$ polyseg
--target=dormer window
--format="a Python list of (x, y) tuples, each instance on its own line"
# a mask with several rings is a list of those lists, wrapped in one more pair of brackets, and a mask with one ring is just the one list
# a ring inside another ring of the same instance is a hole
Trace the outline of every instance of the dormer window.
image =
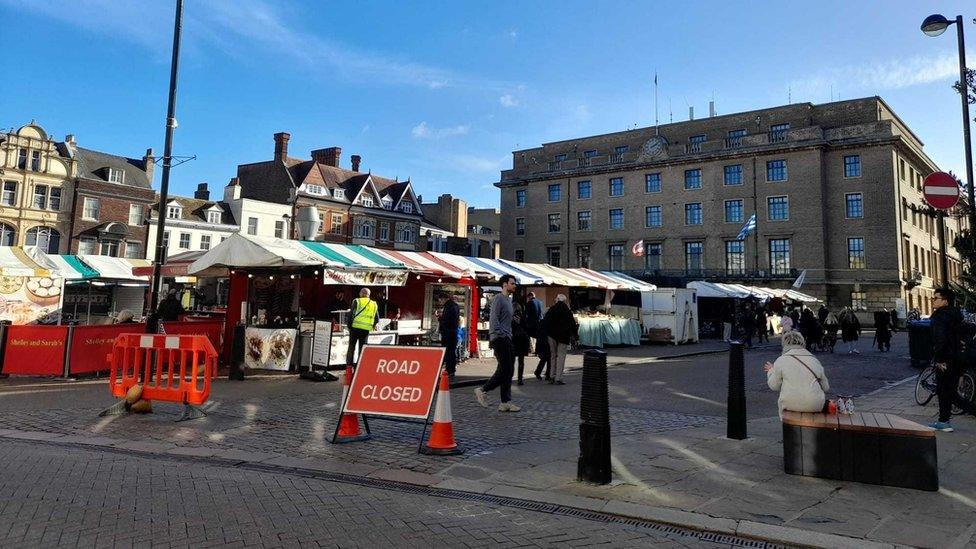
[(345, 199), (345, 196), (344, 189), (337, 189), (339, 188), (333, 190), (333, 197), (337, 199)]
[(372, 196), (370, 195), (363, 195), (360, 199), (360, 204), (365, 207), (373, 207), (374, 205), (374, 201)]
[(171, 219), (180, 219), (182, 216), (182, 207), (175, 205), (170, 205), (167, 208), (166, 218)]
[(400, 210), (404, 213), (409, 213), (407, 214), (413, 213), (413, 204), (410, 202), (403, 202), (400, 206)]
[(387, 210), (392, 210), (393, 205), (393, 201), (391, 197), (389, 196), (384, 196), (381, 201), (383, 208)]
[(320, 195), (324, 195), (326, 191), (324, 187), (319, 185), (307, 185), (307, 191), (309, 194)]
[(207, 214), (207, 219), (208, 223), (213, 224), (222, 224), (222, 216), (220, 211), (209, 211)]
[(112, 168), (108, 168), (108, 181), (114, 183), (123, 184), (125, 177), (125, 171)]

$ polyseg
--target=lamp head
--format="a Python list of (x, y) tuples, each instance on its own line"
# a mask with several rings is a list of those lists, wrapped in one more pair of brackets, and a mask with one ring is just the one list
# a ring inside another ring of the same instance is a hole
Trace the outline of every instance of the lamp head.
[(947, 19), (942, 14), (934, 14), (925, 18), (920, 27), (923, 33), (930, 37), (938, 36), (945, 32), (948, 26), (954, 22)]

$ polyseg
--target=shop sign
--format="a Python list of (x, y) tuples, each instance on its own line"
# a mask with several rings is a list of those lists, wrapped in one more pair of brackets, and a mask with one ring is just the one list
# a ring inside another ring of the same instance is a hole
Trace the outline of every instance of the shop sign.
[(343, 412), (425, 419), (428, 415), (436, 390), (444, 352), (442, 347), (390, 346), (366, 346), (355, 370)]
[(381, 270), (359, 269), (328, 269), (324, 270), (323, 282), (326, 285), (349, 285), (404, 286), (409, 276), (409, 272), (405, 270)]
[(15, 325), (7, 328), (7, 341), (2, 368), (3, 373), (8, 374), (23, 375), (54, 376), (63, 374), (64, 361), (68, 330), (68, 326), (21, 326)]
[(124, 333), (145, 333), (146, 325), (141, 323), (126, 323), (128, 324), (83, 326), (73, 326), (71, 333), (71, 342), (69, 354), (69, 374), (74, 375), (106, 371), (110, 370), (107, 357), (111, 352), (117, 336)]

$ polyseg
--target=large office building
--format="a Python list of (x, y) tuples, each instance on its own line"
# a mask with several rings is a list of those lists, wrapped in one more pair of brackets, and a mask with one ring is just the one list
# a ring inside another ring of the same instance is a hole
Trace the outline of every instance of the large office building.
[[(926, 313), (930, 311), (932, 292), (938, 283), (938, 240), (935, 220), (923, 214), (922, 180), (938, 168), (923, 150), (923, 143), (879, 96), (817, 105), (802, 103), (549, 143), (534, 148), (514, 151), (512, 169), (501, 172), (501, 257), (521, 261), (622, 270), (671, 285), (693, 280), (733, 281), (772, 287), (787, 287), (805, 269), (803, 291), (826, 298), (830, 307), (849, 306), (862, 310), (894, 306), (897, 299)], [(947, 219), (950, 279), (958, 275), (962, 266), (950, 243), (967, 222), (956, 214)], [(737, 236), (754, 213), (757, 228), (741, 241)]]

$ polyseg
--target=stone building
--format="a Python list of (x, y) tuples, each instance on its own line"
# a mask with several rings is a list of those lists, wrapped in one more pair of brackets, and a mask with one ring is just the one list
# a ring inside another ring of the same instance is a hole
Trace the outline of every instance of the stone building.
[(498, 243), (499, 213), (497, 209), (469, 207), (463, 199), (456, 198), (449, 194), (444, 194), (439, 196), (436, 202), (422, 204), (425, 216), (425, 220), (445, 229), (450, 234), (444, 235), (428, 235), (428, 250), (478, 257), (497, 258)]
[[(939, 169), (923, 150), (923, 143), (879, 96), (821, 104), (801, 103), (544, 144), (540, 147), (514, 151), (512, 169), (501, 172), (501, 256), (515, 260), (628, 271), (667, 286), (703, 279), (743, 282), (773, 287), (786, 287), (805, 269), (803, 291), (826, 298), (831, 307), (850, 305), (860, 310), (894, 306), (896, 298), (929, 313), (937, 276), (938, 240), (934, 222), (911, 209), (924, 204), (921, 187), (924, 176)], [(949, 242), (966, 224), (956, 215), (946, 222)], [(742, 241), (736, 237), (751, 215), (756, 214), (757, 229)], [(949, 246), (950, 278), (960, 273), (959, 257)], [(905, 282), (915, 277), (921, 284), (908, 291)]]
[(419, 250), (418, 239), (423, 212), (410, 181), (397, 181), (360, 171), (361, 159), (359, 155), (351, 155), (351, 169), (340, 168), (341, 148), (333, 147), (311, 151), (311, 161), (288, 156), (289, 133), (278, 133), (274, 135), (275, 146), (273, 160), (239, 165), (236, 185), (240, 186), (239, 196), (243, 199), (292, 205), (294, 211), (303, 206), (313, 206), (318, 210), (322, 224), (316, 240), (408, 250)]

